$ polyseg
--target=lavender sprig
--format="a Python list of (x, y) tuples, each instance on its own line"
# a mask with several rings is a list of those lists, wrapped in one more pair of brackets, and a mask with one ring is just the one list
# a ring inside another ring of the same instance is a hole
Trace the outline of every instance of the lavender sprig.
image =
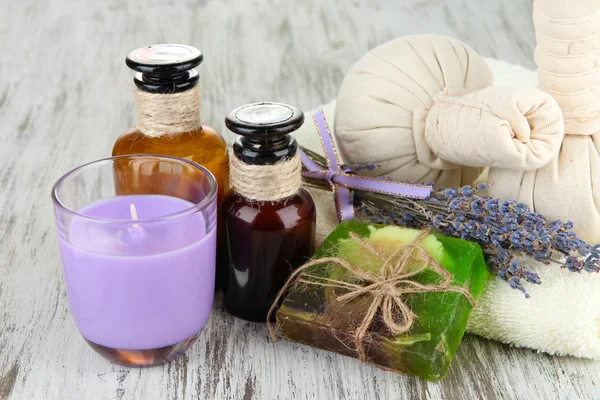
[[(569, 221), (549, 220), (539, 213), (531, 212), (526, 204), (511, 200), (502, 201), (478, 194), (487, 189), (486, 184), (481, 184), (476, 187), (464, 186), (460, 188), (449, 188), (432, 191), (429, 198), (421, 200), (402, 198), (359, 190), (353, 191), (353, 201), (362, 218), (372, 222), (407, 226), (416, 228), (431, 227), (443, 234), (477, 242), (481, 244), (489, 269), (515, 289), (519, 289), (526, 297), (530, 297), (523, 285), (523, 280), (533, 284), (541, 284), (541, 279), (537, 273), (522, 266), (515, 258), (514, 251), (518, 251), (544, 264), (556, 262), (552, 257), (557, 253), (566, 257), (562, 267), (574, 272), (600, 272), (600, 245), (592, 246), (580, 239), (572, 232), (573, 223)], [(303, 149), (308, 156), (325, 169), (326, 161), (324, 157), (307, 149)], [(320, 188), (328, 188), (328, 184), (322, 180), (306, 179), (309, 185)], [(359, 170), (372, 170), (368, 168), (355, 168)]]
[(356, 172), (366, 171), (370, 171), (374, 170), (380, 166), (378, 165), (373, 163), (369, 163), (363, 164), (365, 163), (361, 164), (343, 164), (340, 166), (342, 170)]

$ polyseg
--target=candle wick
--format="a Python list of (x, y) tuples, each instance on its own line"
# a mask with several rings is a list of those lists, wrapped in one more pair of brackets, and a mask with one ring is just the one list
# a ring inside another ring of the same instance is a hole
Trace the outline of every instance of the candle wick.
[[(132, 220), (138, 220), (138, 216), (136, 208), (134, 204), (130, 204), (130, 212)], [(139, 227), (139, 224), (134, 224), (133, 227)]]

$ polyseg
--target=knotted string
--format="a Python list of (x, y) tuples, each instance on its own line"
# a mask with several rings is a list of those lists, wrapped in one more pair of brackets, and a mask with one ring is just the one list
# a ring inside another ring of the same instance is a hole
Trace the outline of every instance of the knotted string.
[[(277, 307), (280, 300), (292, 283), (299, 283), (339, 289), (345, 292), (334, 299), (343, 305), (362, 296), (369, 296), (373, 298), (362, 320), (353, 333), (354, 341), (359, 359), (367, 361), (365, 339), (379, 309), (385, 326), (394, 336), (410, 331), (417, 317), (405, 302), (407, 295), (417, 293), (446, 292), (456, 292), (464, 295), (474, 308), (474, 300), (467, 288), (451, 285), (453, 276), (431, 256), (419, 243), (429, 233), (425, 229), (410, 243), (400, 247), (387, 257), (353, 232), (349, 236), (361, 249), (375, 257), (381, 263), (379, 270), (374, 272), (365, 270), (340, 257), (326, 257), (310, 261), (299, 268), (291, 275), (277, 295), (267, 316), (268, 328), (272, 340), (276, 341), (276, 333), (270, 322), (271, 315)], [(308, 268), (325, 263), (337, 264), (349, 273), (347, 280), (335, 279), (304, 273)], [(439, 276), (442, 280), (437, 284), (428, 285), (409, 279), (426, 270), (430, 270)], [(413, 270), (409, 267), (421, 265)]]
[(308, 157), (302, 150), (298, 150), (302, 159), (305, 171), (301, 174), (305, 177), (326, 180), (332, 188), (336, 204), (336, 210), (339, 221), (350, 220), (354, 218), (354, 210), (352, 197), (350, 189), (357, 189), (372, 192), (382, 193), (394, 196), (424, 199), (428, 197), (432, 189), (430, 186), (398, 182), (384, 179), (358, 176), (350, 170), (342, 168), (339, 160), (334, 142), (322, 108), (313, 115), (313, 119), (321, 140), (322, 147), (327, 161), (328, 168), (324, 169)]

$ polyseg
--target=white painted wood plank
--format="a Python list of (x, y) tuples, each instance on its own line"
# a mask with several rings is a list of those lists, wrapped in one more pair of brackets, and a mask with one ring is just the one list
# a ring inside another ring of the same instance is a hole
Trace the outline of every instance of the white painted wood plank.
[(77, 332), (67, 309), (50, 198), (50, 186), (63, 172), (82, 163), (108, 155), (115, 138), (135, 121), (133, 99), (129, 91), (132, 75), (122, 61), (129, 50), (151, 43), (177, 42), (195, 45), (206, 54), (201, 70), (204, 121), (223, 130), (223, 117), (230, 108), (255, 100), (278, 100), (309, 109), (334, 97), (346, 70), (367, 50), (397, 36), (410, 33), (440, 33), (462, 38), (482, 54), (531, 67), (534, 43), (530, 0), (496, 0), (320, 1), (170, 0), (73, 2), (65, 0), (14, 1), (0, 0), (0, 40), (3, 50), (0, 60), (0, 240), (0, 399), (372, 399), (407, 398), (455, 399), (589, 398), (600, 396), (600, 364), (588, 361), (553, 357), (473, 337), (466, 337), (447, 378), (437, 384), (387, 372), (338, 355), (287, 342), (270, 343), (263, 325), (243, 322), (228, 315), (218, 304), (198, 343), (181, 360), (166, 367), (139, 370), (111, 366), (87, 347)]

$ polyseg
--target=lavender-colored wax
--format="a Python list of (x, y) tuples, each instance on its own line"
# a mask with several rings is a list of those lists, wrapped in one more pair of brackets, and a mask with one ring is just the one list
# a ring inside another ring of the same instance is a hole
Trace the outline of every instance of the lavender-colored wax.
[[(204, 217), (199, 212), (169, 218), (156, 222), (123, 221), (101, 224), (82, 219), (72, 220), (69, 231), (70, 244), (59, 234), (68, 301), (72, 315), (82, 335), (89, 341), (107, 347), (128, 350), (144, 350), (170, 346), (195, 335), (203, 328), (209, 317), (214, 295), (216, 238), (214, 225), (207, 233)], [(78, 211), (82, 214), (105, 219), (131, 220), (130, 204), (135, 204), (140, 220), (174, 214), (192, 207), (192, 203), (174, 197), (159, 195), (134, 195), (109, 198), (91, 204)]]

